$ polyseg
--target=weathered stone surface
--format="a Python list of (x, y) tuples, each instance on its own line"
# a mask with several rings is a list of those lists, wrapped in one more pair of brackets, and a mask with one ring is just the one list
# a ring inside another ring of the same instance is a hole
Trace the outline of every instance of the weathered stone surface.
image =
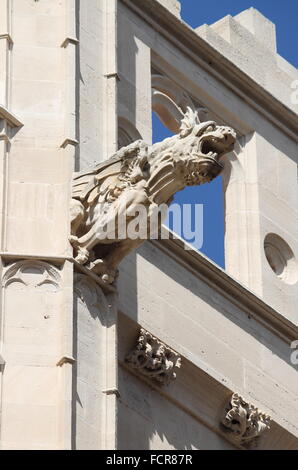
[(156, 338), (144, 329), (141, 329), (137, 344), (133, 350), (126, 356), (125, 360), (129, 365), (130, 367), (134, 369), (142, 375), (151, 378), (164, 385), (168, 384), (176, 378), (176, 370), (181, 367), (181, 357), (174, 351)]
[(297, 69), (289, 64), (284, 64), (284, 60), (276, 53), (276, 42), (275, 25), (262, 15), (255, 8), (251, 8), (233, 17), (229, 15), (209, 26), (205, 25), (199, 26), (196, 30), (197, 33), (226, 57), (230, 59), (237, 67), (253, 78), (255, 82), (263, 87), (297, 113), (297, 104), (291, 100), (291, 86), (294, 80), (298, 79)]
[(230, 399), (228, 404), (225, 409), (222, 420), (222, 424), (232, 440), (237, 441), (243, 445), (256, 445), (263, 432), (270, 429), (270, 417), (267, 415), (261, 412), (253, 405), (249, 403), (237, 394), (235, 392)]
[[(0, 405), (1, 449), (115, 449), (228, 449), (243, 448), (241, 443), (231, 440), (220, 425), (223, 410), (234, 390), (272, 418), (269, 431), (261, 434), (257, 446), (262, 449), (298, 449), (297, 367), (293, 362), (293, 343), (297, 338), (297, 284), (291, 268), (298, 254), (297, 207), (297, 105), (294, 101), (297, 70), (276, 53), (275, 26), (253, 9), (194, 31), (179, 18), (180, 4), (174, 0), (17, 1), (0, 0), (0, 248), (2, 289), (0, 315)], [(210, 121), (236, 130), (237, 138), (234, 152), (227, 155), (223, 172), (225, 193), (226, 273), (199, 253), (185, 250), (181, 240), (146, 243), (123, 260), (118, 281), (119, 304), (111, 286), (104, 285), (99, 276), (74, 260), (70, 237), (69, 206), (73, 171), (87, 172), (117, 152), (117, 125), (120, 148), (138, 139), (152, 146), (152, 110), (169, 130), (179, 135), (181, 120), (179, 109), (185, 114), (187, 106), (207, 108)], [(132, 369), (125, 361), (142, 327), (183, 358), (175, 380), (166, 387)], [(268, 240), (283, 240), (272, 253)]]
[[(108, 160), (90, 170), (74, 175), (71, 208), (72, 233), (71, 240), (74, 247), (76, 261), (100, 276), (104, 282), (112, 283), (117, 275), (117, 266), (124, 256), (146, 239), (158, 234), (158, 220), (153, 224), (160, 207), (169, 204), (175, 193), (187, 186), (197, 185), (212, 181), (224, 169), (221, 160), (224, 155), (232, 150), (236, 139), (234, 130), (226, 126), (219, 126), (213, 121), (200, 121), (198, 112), (188, 107), (185, 113), (173, 103), (180, 120), (179, 134), (151, 146), (140, 140), (122, 148)], [(139, 219), (140, 230), (137, 237), (130, 236), (130, 224)], [(104, 248), (104, 255), (100, 256), (100, 248)], [(139, 213), (143, 208), (143, 214)]]

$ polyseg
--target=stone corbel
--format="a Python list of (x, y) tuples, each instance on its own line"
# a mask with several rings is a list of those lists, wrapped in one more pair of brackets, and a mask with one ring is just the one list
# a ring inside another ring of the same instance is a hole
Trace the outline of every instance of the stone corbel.
[(270, 424), (271, 418), (266, 414), (260, 411), (253, 405), (249, 403), (236, 393), (234, 393), (225, 408), (223, 417), (221, 422), (224, 430), (232, 440), (241, 445), (248, 446), (254, 445), (255, 447), (259, 438), (263, 433), (265, 431), (270, 429)]
[(10, 34), (8, 33), (4, 33), (0, 34), (0, 40), (2, 39), (6, 39), (10, 48), (13, 46), (13, 40)]
[(66, 37), (63, 42), (62, 41), (61, 47), (65, 48), (70, 44), (78, 45), (79, 44), (79, 40), (75, 37), (69, 37), (71, 36), (67, 37)]
[(0, 104), (0, 140), (4, 140), (8, 142), (9, 142), (10, 138), (9, 137), (10, 133), (9, 132), (9, 128), (19, 128), (23, 126), (23, 124), (14, 114), (10, 112), (7, 108)]
[(73, 365), (76, 361), (72, 356), (68, 355), (64, 355), (64, 356), (60, 358), (58, 362), (55, 365), (60, 367), (67, 363)]
[(22, 127), (23, 125), (23, 123), (12, 113), (6, 108), (2, 105), (0, 103), (0, 119), (6, 120), (10, 127)]
[(62, 143), (60, 146), (60, 148), (65, 148), (69, 145), (71, 145), (75, 147), (80, 143), (75, 139), (70, 138), (66, 138)]
[(178, 353), (177, 353), (143, 328), (140, 332), (136, 347), (126, 356), (125, 361), (130, 367), (137, 370), (142, 375), (155, 380), (163, 385), (167, 385), (176, 378), (176, 371), (181, 365), (181, 358)]
[(0, 353), (0, 369), (3, 369), (5, 365), (6, 362), (5, 361), (2, 355)]

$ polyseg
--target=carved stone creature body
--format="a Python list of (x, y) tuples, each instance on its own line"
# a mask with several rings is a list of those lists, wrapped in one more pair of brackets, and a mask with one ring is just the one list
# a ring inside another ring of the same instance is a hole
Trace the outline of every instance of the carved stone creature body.
[(117, 275), (117, 266), (126, 254), (143, 242), (145, 239), (130, 239), (126, 231), (128, 224), (136, 218), (139, 205), (147, 209), (146, 222), (149, 226), (150, 215), (162, 204), (169, 204), (174, 194), (189, 185), (197, 185), (209, 182), (222, 171), (223, 166), (220, 160), (223, 155), (232, 150), (236, 137), (235, 133), (231, 128), (217, 125), (214, 121), (200, 122), (196, 111), (188, 108), (181, 123), (180, 133), (159, 143), (149, 146), (141, 140), (122, 148), (114, 155), (91, 170), (74, 175), (71, 210), (72, 228), (71, 241), (74, 247), (76, 261), (95, 272), (107, 283), (112, 283)]

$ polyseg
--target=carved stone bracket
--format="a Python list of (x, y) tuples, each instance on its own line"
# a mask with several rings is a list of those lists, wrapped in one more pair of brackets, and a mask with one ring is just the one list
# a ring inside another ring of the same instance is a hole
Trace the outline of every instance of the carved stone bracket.
[(66, 48), (69, 44), (73, 44), (75, 45), (79, 44), (79, 40), (75, 37), (67, 36), (69, 37), (66, 37), (63, 41), (61, 45), (61, 47)]
[(0, 103), (0, 140), (5, 140), (3, 141), (9, 142), (10, 140), (10, 136), (11, 134), (10, 129), (14, 128), (18, 129), (22, 127), (23, 123), (11, 112), (4, 106)]
[(0, 371), (3, 367), (4, 368), (6, 362), (5, 361), (5, 360), (1, 354), (0, 355)]
[(163, 385), (167, 385), (176, 378), (176, 374), (175, 370), (181, 367), (181, 358), (177, 353), (147, 331), (145, 329), (141, 329), (137, 344), (134, 350), (131, 351), (126, 357), (125, 361), (131, 367), (138, 370), (139, 373), (147, 377), (154, 379)]
[(62, 356), (56, 364), (56, 365), (60, 367), (64, 365), (65, 364), (69, 364), (73, 365), (76, 361), (74, 357), (67, 355), (63, 355), (65, 356)]
[(270, 424), (271, 418), (267, 415), (258, 410), (255, 406), (247, 402), (240, 396), (236, 393), (234, 393), (225, 409), (223, 418), (222, 419), (222, 424), (226, 432), (229, 433), (231, 438), (242, 445), (252, 444), (256, 445), (257, 440), (264, 431), (270, 429)]

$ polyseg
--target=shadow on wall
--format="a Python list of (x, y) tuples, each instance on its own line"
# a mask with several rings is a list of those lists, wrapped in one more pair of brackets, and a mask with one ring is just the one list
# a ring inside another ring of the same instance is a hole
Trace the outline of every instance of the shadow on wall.
[[(157, 303), (160, 295), (164, 301), (176, 295), (175, 285), (183, 286), (185, 292), (189, 291), (223, 316), (239, 327), (239, 336), (243, 330), (258, 341), (272, 353), (272, 357), (277, 356), (296, 371), (296, 367), (290, 363), (290, 350), (289, 345), (267, 330), (260, 328), (260, 324), (233, 304), (226, 298), (224, 298), (204, 281), (187, 271), (175, 261), (149, 242), (145, 242), (142, 246), (128, 256), (120, 265), (120, 277), (118, 282), (120, 310), (128, 313), (130, 318), (141, 325), (140, 315), (143, 316), (144, 309), (150, 315), (150, 306), (142, 299), (156, 297)], [(170, 282), (165, 284), (169, 287), (167, 292), (160, 292), (160, 282), (155, 274), (157, 270), (161, 271), (166, 277), (173, 281), (173, 291), (171, 292)], [(137, 258), (146, 260), (146, 272), (143, 277), (140, 267), (143, 263), (137, 263)], [(158, 321), (160, 325), (165, 325), (166, 319), (162, 310), (160, 308)], [(197, 320), (200, 325), (201, 312), (197, 311)], [(168, 309), (173, 308), (173, 304), (169, 304)], [(136, 278), (136, 272), (138, 272), (138, 285)], [(147, 277), (150, 271), (151, 277)]]
[(141, 380), (128, 372), (122, 368), (119, 368), (119, 382), (123, 384), (120, 388), (121, 397), (118, 402), (118, 450), (171, 449), (169, 448), (184, 450), (198, 449), (198, 440), (197, 423), (191, 416), (187, 414)]
[[(188, 347), (185, 341), (189, 334), (191, 345), (195, 339), (198, 347), (190, 351), (209, 368), (215, 368), (222, 375), (221, 365), (225, 358), (222, 354), (221, 347), (232, 352), (240, 370), (239, 386), (248, 397), (253, 395), (249, 378), (250, 371), (256, 371), (253, 380), (268, 382), (268, 392), (278, 379), (281, 368), (280, 359), (292, 377), (298, 367), (290, 363), (291, 349), (287, 343), (270, 331), (260, 325), (257, 321), (211, 287), (202, 279), (195, 276), (150, 242), (145, 242), (137, 251), (130, 254), (120, 265), (120, 277), (118, 282), (120, 311), (124, 313), (123, 320), (119, 322), (119, 355), (120, 361), (135, 347), (137, 323), (158, 336), (157, 331), (162, 331), (164, 341), (173, 336), (175, 343)], [(146, 449), (150, 444), (159, 446), (154, 448), (168, 448), (172, 446), (178, 449), (202, 448), (206, 429), (198, 435), (198, 424), (196, 420), (189, 419), (189, 415), (174, 404), (125, 369), (120, 367), (119, 391), (120, 395), (118, 416), (119, 420), (119, 449)], [(270, 394), (264, 403), (272, 417), (275, 413), (276, 396), (272, 402)], [(169, 324), (171, 314), (175, 323), (178, 316), (183, 316), (184, 320), (180, 321), (180, 328), (175, 328)], [(181, 311), (182, 286), (185, 290), (185, 294), (189, 298), (184, 303), (185, 309)], [(209, 351), (200, 351), (206, 342), (206, 335), (211, 338)], [(245, 350), (246, 345), (259, 355), (259, 362), (255, 362), (255, 354), (250, 358), (249, 349)], [(234, 383), (233, 372), (226, 379), (229, 386)], [(290, 388), (285, 384), (284, 394), (291, 393), (294, 383)], [(267, 361), (271, 362), (271, 369), (266, 368), (266, 375), (263, 371)], [(184, 427), (184, 422), (191, 423), (192, 431)], [(188, 325), (192, 325), (192, 332), (188, 331)], [(134, 330), (128, 326), (134, 322)], [(212, 309), (214, 309), (214, 319), (212, 322)], [(153, 332), (150, 328), (151, 318), (153, 326)], [(256, 341), (261, 345), (256, 350)], [(215, 360), (219, 361), (217, 369)], [(190, 298), (191, 293), (196, 297)], [(221, 445), (218, 440), (216, 446)], [(238, 348), (242, 351), (239, 355)], [(255, 383), (257, 387), (261, 384)]]
[(103, 404), (104, 396), (102, 392), (106, 387), (107, 363), (106, 339), (107, 331), (113, 322), (113, 315), (108, 305), (115, 301), (103, 293), (102, 289), (91, 279), (86, 274), (75, 273), (74, 278), (73, 311), (73, 354), (77, 361), (73, 365), (72, 388), (72, 449), (95, 449), (99, 446), (103, 424)]
[[(191, 424), (194, 419), (162, 395), (163, 391), (167, 392), (171, 387), (176, 386), (176, 382), (167, 386), (159, 386), (161, 394), (150, 385), (150, 380), (146, 382), (126, 369), (123, 365), (126, 356), (137, 343), (139, 333), (138, 325), (120, 313), (118, 321), (119, 328), (118, 339), (119, 375), (118, 383), (120, 395), (118, 402), (118, 450), (124, 450), (162, 448), (188, 449), (197, 448), (197, 432), (191, 432)], [(188, 428), (184, 425), (188, 422)]]
[[(204, 416), (204, 410), (208, 409), (211, 413), (211, 419), (217, 424), (220, 420), (223, 407), (231, 393), (224, 385), (215, 381), (184, 358), (182, 367), (176, 370), (178, 376), (167, 385), (163, 385), (151, 379), (143, 379), (139, 372), (131, 369), (125, 362), (125, 358), (136, 345), (139, 337), (139, 326), (123, 314), (119, 314), (118, 352), (119, 362), (119, 389), (120, 395), (118, 401), (118, 448), (123, 450), (136, 449), (178, 449), (182, 450), (201, 449), (234, 449), (233, 445), (207, 427), (197, 416)], [(212, 395), (208, 392), (212, 390)]]

